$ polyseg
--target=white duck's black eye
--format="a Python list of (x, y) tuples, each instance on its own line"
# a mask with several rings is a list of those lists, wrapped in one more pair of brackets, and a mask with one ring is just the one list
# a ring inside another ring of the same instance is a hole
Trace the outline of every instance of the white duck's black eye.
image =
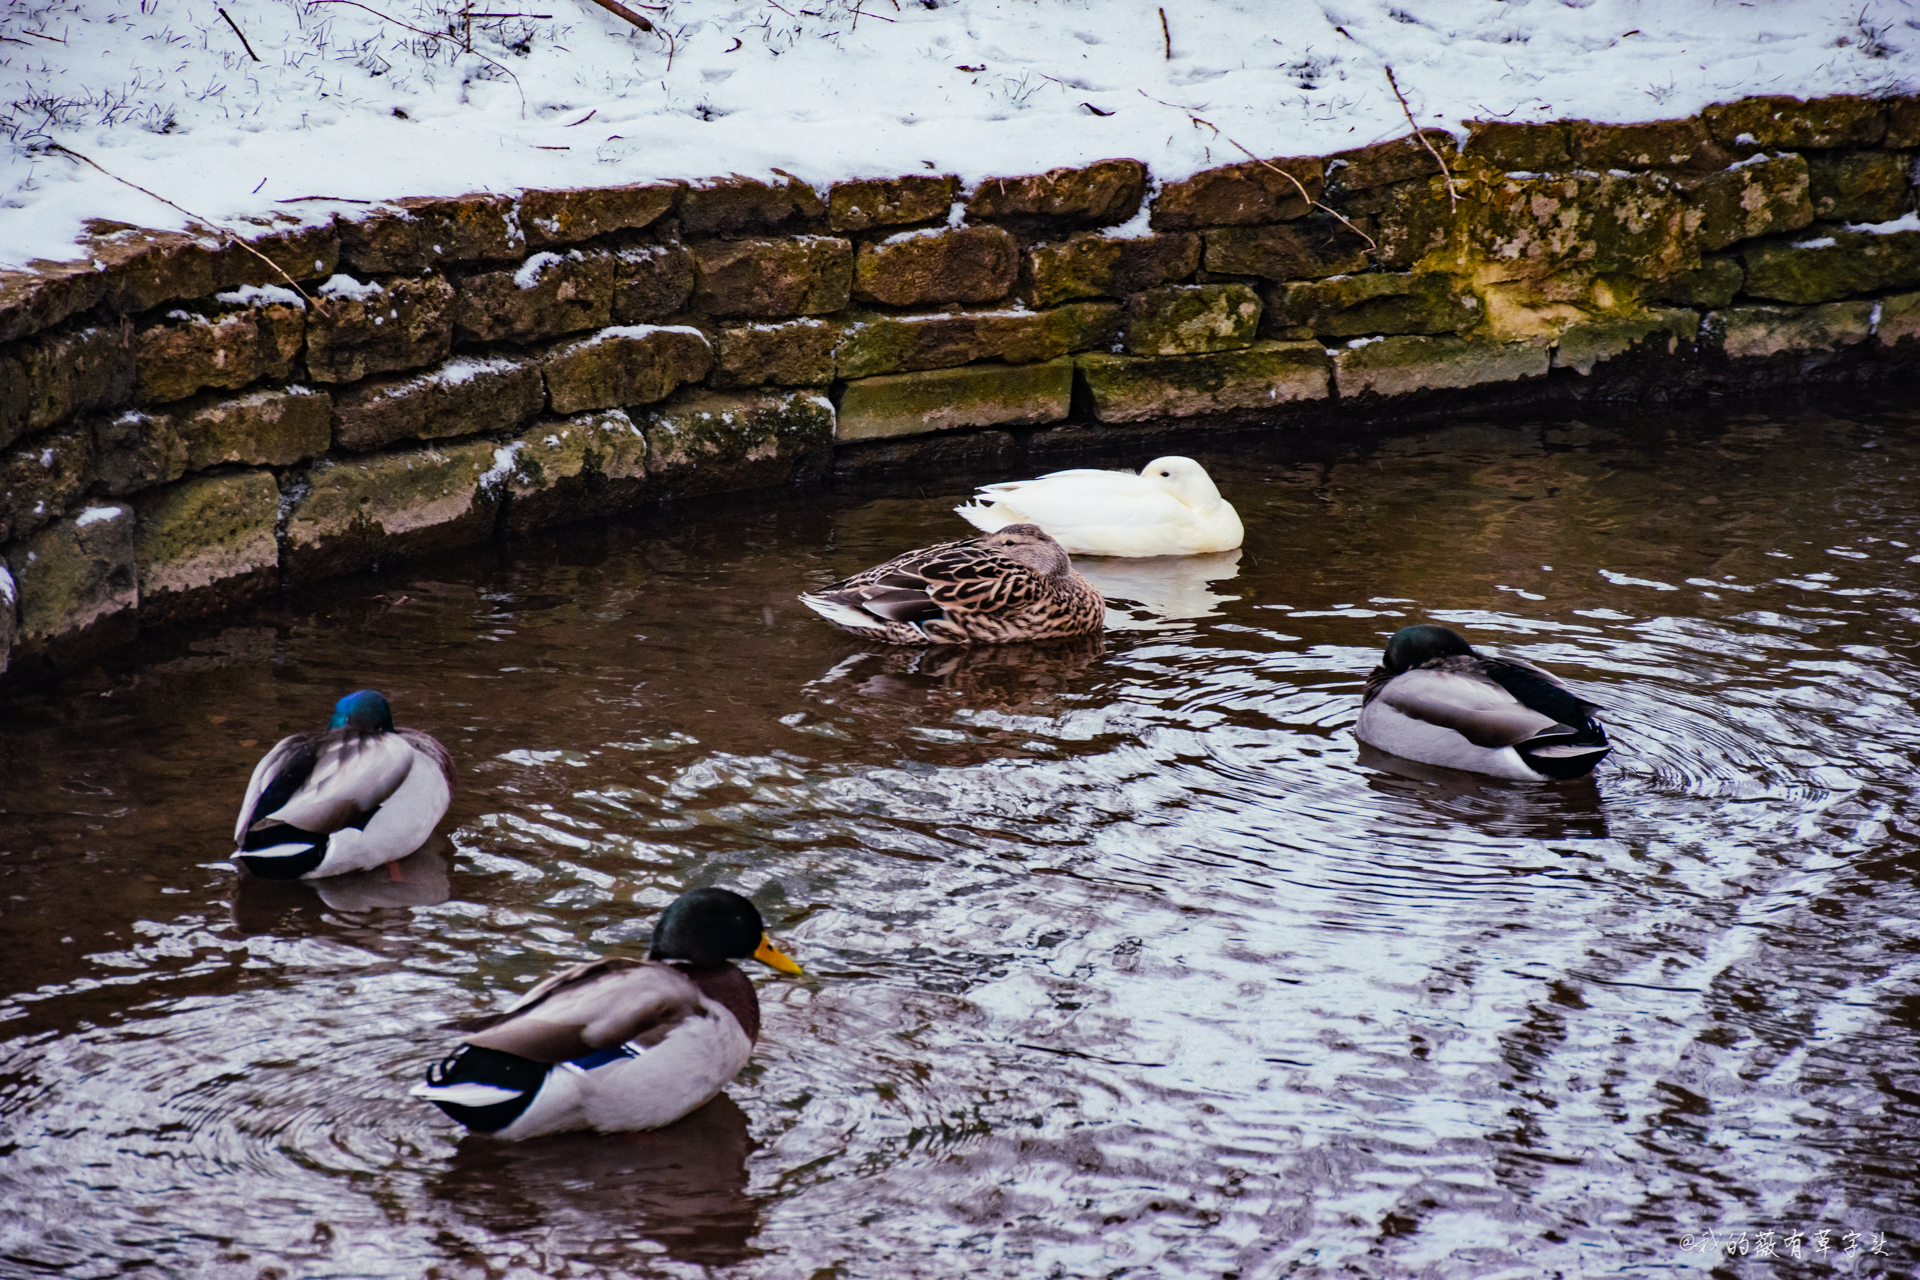
[(1170, 472), (1164, 470), (1159, 473), (1163, 478), (1170, 478)]

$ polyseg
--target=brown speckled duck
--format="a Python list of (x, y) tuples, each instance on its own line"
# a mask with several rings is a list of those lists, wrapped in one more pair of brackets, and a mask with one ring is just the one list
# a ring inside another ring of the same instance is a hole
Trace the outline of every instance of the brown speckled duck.
[(800, 595), (801, 601), (839, 627), (860, 637), (898, 645), (971, 645), (1047, 640), (1095, 634), (1104, 627), (1105, 603), (1100, 593), (1073, 567), (1067, 551), (1035, 524), (1014, 524), (980, 537), (918, 549), (852, 576), (821, 591)]

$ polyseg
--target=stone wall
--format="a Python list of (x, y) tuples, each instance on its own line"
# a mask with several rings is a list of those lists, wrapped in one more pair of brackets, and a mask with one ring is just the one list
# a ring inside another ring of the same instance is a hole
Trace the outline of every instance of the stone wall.
[(1734, 394), (1784, 384), (1920, 373), (1920, 220), (1913, 213), (1920, 98), (1758, 98), (1655, 124), (1468, 122), (1464, 146), (1439, 130), (1334, 155), (1230, 164), (1161, 186), (1133, 159), (988, 180), (971, 191), (935, 172), (814, 187), (736, 178), (351, 205), (247, 228), (247, 240), (94, 223), (84, 259), (0, 274), (0, 673), (83, 662), (144, 624), (205, 615), (279, 587), (680, 495), (778, 485), (841, 467), (927, 466), (941, 458), (1112, 442), (1143, 430), (1231, 425), (1328, 432), (1362, 421), (1502, 402)]

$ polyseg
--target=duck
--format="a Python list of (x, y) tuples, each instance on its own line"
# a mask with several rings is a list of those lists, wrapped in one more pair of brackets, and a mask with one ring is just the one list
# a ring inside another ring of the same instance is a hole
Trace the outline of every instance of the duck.
[(1128, 557), (1207, 554), (1237, 549), (1243, 542), (1243, 522), (1199, 462), (1183, 456), (1164, 456), (1149, 463), (1139, 472), (1072, 468), (1031, 479), (982, 485), (973, 500), (953, 510), (979, 529), (991, 531), (1016, 523), (1035, 523), (1073, 555)]
[(317, 879), (389, 865), (412, 853), (426, 842), (449, 808), (452, 789), (452, 758), (438, 740), (419, 730), (395, 728), (390, 703), (378, 691), (362, 689), (340, 698), (324, 733), (297, 733), (281, 739), (255, 766), (234, 828), (235, 861), (258, 878), (273, 880)]
[(1595, 714), (1601, 708), (1576, 696), (1561, 679), (1522, 659), (1479, 654), (1461, 635), (1443, 626), (1420, 624), (1400, 629), (1388, 640), (1381, 663), (1367, 676), (1355, 735), (1361, 742), (1404, 759), (1514, 780), (1569, 780), (1587, 776), (1613, 750)]
[(753, 902), (732, 890), (707, 886), (679, 895), (660, 916), (646, 961), (613, 956), (567, 968), (544, 979), (503, 1012), (456, 1025), (469, 1034), (410, 1091), (471, 1130), (511, 1141), (582, 1129), (607, 1133), (653, 1129), (669, 1124), (715, 1098), (750, 1059), (762, 1025), (754, 985), (732, 961), (752, 957), (782, 973), (799, 976), (804, 971), (774, 945)]
[(949, 542), (909, 552), (798, 599), (827, 620), (859, 637), (895, 645), (972, 645), (1063, 639), (1099, 633), (1105, 624), (1105, 601), (1097, 589), (1074, 568), (1067, 550), (1035, 524), (1021, 522), (972, 539)]

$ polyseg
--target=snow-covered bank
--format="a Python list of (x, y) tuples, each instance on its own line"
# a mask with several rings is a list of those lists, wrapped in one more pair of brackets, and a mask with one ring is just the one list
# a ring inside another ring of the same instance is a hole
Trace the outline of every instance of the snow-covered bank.
[(103, 217), (166, 230), (183, 226), (183, 214), (48, 147), (54, 142), (213, 220), (296, 209), (316, 194), (361, 200), (791, 171), (818, 187), (840, 178), (936, 171), (974, 181), (1123, 155), (1142, 159), (1162, 182), (1243, 157), (1330, 153), (1407, 132), (1407, 118), (1386, 80), (1391, 65), (1419, 123), (1454, 128), (1465, 118), (1646, 120), (1676, 117), (1749, 94), (1907, 93), (1920, 86), (1920, 9), (1878, 0), (1727, 0), (1679, 4), (1616, 0), (1337, 0), (1312, 6), (1243, 0), (858, 0), (668, 3), (643, 10), (659, 29), (649, 35), (583, 0), (451, 4), (451, 0), (226, 0), (144, 0), (16, 0), (0, 14), (1, 265), (71, 257), (84, 219)]

